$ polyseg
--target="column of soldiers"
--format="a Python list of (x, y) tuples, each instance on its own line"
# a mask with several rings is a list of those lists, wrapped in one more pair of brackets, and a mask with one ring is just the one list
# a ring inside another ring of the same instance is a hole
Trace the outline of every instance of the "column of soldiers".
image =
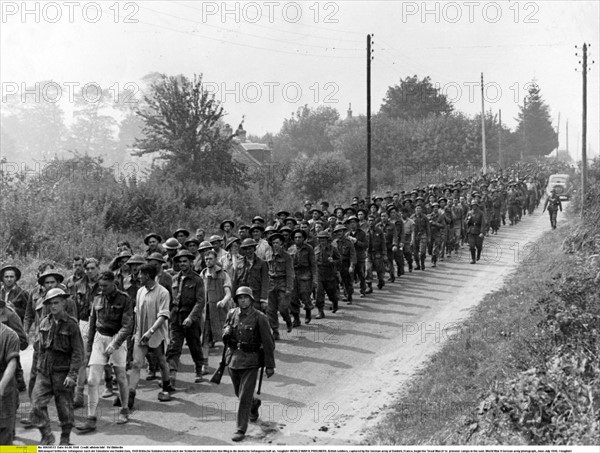
[[(282, 208), (270, 225), (259, 215), (237, 229), (234, 221), (227, 219), (220, 223), (220, 232), (205, 240), (205, 230), (197, 229), (195, 237), (185, 228), (177, 228), (165, 242), (157, 232), (144, 237), (145, 252), (135, 254), (128, 243), (120, 243), (114, 260), (102, 271), (96, 258), (73, 258), (73, 274), (66, 279), (50, 262), (39, 268), (36, 288), (29, 294), (18, 286), (22, 271), (11, 265), (1, 268), (0, 315), (21, 342), (1, 331), (0, 343), (7, 341), (24, 349), (31, 342), (35, 352), (28, 386), (18, 361), (13, 365), (14, 353), (4, 358), (3, 372), (14, 374), (15, 392), (28, 390), (32, 411), (21, 420), (23, 425), (40, 429), (42, 446), (55, 443), (46, 407), (54, 395), (61, 425), (60, 444), (69, 444), (73, 426), (82, 434), (96, 430), (100, 381), (105, 382), (104, 399), (117, 394), (113, 404), (120, 408), (116, 424), (128, 423), (130, 410), (134, 407), (141, 369), (147, 366), (146, 380), (161, 379), (158, 400), (165, 403), (176, 390), (178, 369), (185, 339), (195, 366), (196, 384), (208, 373), (210, 351), (218, 342), (229, 343), (232, 337), (223, 337), (223, 325), (230, 324), (234, 337), (241, 319), (251, 315), (260, 325), (261, 338), (256, 339), (272, 354), (270, 343), (281, 339), (279, 314), (288, 333), (301, 326), (300, 313), (304, 310), (304, 322), (325, 318), (326, 297), (332, 313), (338, 312), (340, 299), (352, 305), (356, 285), (362, 299), (372, 293), (374, 277), (380, 290), (408, 272), (425, 269), (428, 254), (433, 268), (468, 244), (472, 265), (480, 261), (485, 234), (497, 234), (501, 226), (516, 224), (539, 205), (548, 171), (522, 177), (499, 175), (497, 179), (462, 180), (373, 197), (371, 204), (354, 196), (350, 206), (335, 205), (331, 214), (327, 201), (314, 209), (310, 200), (294, 216)], [(256, 368), (256, 360), (235, 360), (236, 392), (245, 401), (234, 440), (242, 439), (248, 422), (244, 418), (256, 419), (258, 401), (248, 396), (243, 370)], [(0, 438), (5, 445), (14, 435), (14, 419), (0, 418)], [(554, 228), (560, 202), (551, 197), (546, 202)], [(73, 410), (78, 407), (87, 407), (85, 422), (75, 424)], [(5, 407), (16, 407), (16, 399), (7, 398)], [(275, 371), (272, 356), (268, 361), (269, 376)], [(258, 346), (247, 350), (253, 353), (263, 349)], [(83, 392), (87, 386), (87, 404)]]

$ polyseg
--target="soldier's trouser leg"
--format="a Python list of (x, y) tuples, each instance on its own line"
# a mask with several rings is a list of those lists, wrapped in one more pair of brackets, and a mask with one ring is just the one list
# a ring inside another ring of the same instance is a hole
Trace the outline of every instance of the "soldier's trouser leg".
[(183, 333), (195, 366), (195, 373), (201, 373), (203, 365), (207, 364), (203, 352), (201, 342), (201, 333), (200, 320), (196, 320), (188, 327), (183, 326)]
[(0, 426), (0, 445), (9, 446), (13, 445), (14, 437), (14, 430), (13, 426), (15, 421), (15, 417), (11, 417), (4, 420)]
[(436, 263), (439, 256), (440, 256), (442, 245), (442, 239), (441, 235), (438, 234), (432, 238), (431, 245), (432, 243), (432, 263)]
[(468, 238), (467, 236), (471, 258), (471, 260), (474, 261), (476, 260), (476, 255), (475, 257), (476, 252), (477, 236), (479, 235), (473, 234), (468, 234)]
[[(389, 270), (390, 278), (394, 278), (395, 276), (395, 271), (394, 267), (395, 259), (395, 255), (392, 249), (388, 249), (387, 252), (387, 257), (389, 265)], [(398, 274), (400, 274), (400, 267), (398, 270)]]
[(290, 311), (291, 315), (295, 317), (299, 316), (301, 303), (300, 299), (299, 286), (299, 282), (296, 277), (294, 280), (294, 287), (290, 299)]
[(64, 386), (64, 381), (68, 373), (69, 372), (53, 372), (51, 376), (47, 376), (42, 374), (38, 375), (36, 385), (33, 394), (33, 405), (34, 423), (40, 428), (45, 428), (50, 426), (50, 422), (47, 409), (48, 404), (52, 396), (54, 396), (58, 415), (63, 432), (72, 428), (74, 421), (73, 398), (73, 390)]
[(318, 311), (320, 312), (324, 310), (325, 288), (325, 283), (327, 283), (319, 279), (316, 292), (316, 304), (315, 304)]
[(346, 295), (350, 298), (353, 294), (354, 289), (353, 288), (352, 276), (351, 276), (349, 271), (350, 261), (342, 261), (340, 272), (343, 287)]
[(475, 259), (479, 260), (481, 255), (483, 246), (483, 242), (484, 238), (477, 235), (475, 239), (475, 243), (477, 252), (477, 258)]
[(286, 322), (291, 321), (289, 313), (289, 303), (287, 300), (284, 289), (274, 288), (269, 291), (268, 296), (268, 301), (267, 314), (270, 326), (273, 331), (278, 331), (279, 328), (278, 311)]
[(400, 249), (399, 247), (394, 254), (394, 259), (395, 263), (396, 263), (398, 276), (399, 276), (404, 274), (404, 255)]
[(155, 354), (151, 351), (149, 351), (148, 355), (147, 353), (146, 359), (148, 363), (148, 368), (147, 368), (149, 373), (154, 373), (158, 371), (159, 370), (159, 366)]
[(366, 271), (366, 262), (362, 260), (358, 260), (355, 269), (355, 274), (358, 276), (360, 288), (360, 294), (364, 294), (366, 290), (366, 279), (365, 275)]
[(324, 282), (323, 282), (325, 293), (326, 293), (328, 298), (334, 305), (335, 306), (338, 302), (339, 298), (337, 282), (336, 280), (328, 280)]
[(552, 227), (555, 228), (557, 223), (557, 212), (559, 211), (549, 211), (550, 221)]
[(229, 372), (236, 396), (239, 396), (239, 405), (237, 415), (237, 430), (244, 433), (247, 431), (250, 414), (250, 412), (254, 398), (254, 391), (256, 384), (259, 368), (239, 369), (233, 369), (229, 368)]
[(383, 287), (385, 283), (385, 269), (383, 260), (383, 256), (380, 254), (375, 254), (372, 258), (373, 267), (377, 275), (378, 283), (379, 287)]
[(453, 231), (454, 235), (454, 250), (457, 251), (458, 251), (460, 247), (461, 235), (461, 228), (459, 227), (454, 227)]
[(371, 257), (368, 255), (365, 262), (365, 280), (367, 284), (371, 284), (372, 280), (373, 267), (373, 263)]
[(184, 330), (178, 319), (172, 319), (170, 325), (169, 334), (170, 340), (166, 354), (166, 358), (169, 365), (170, 371), (177, 371), (180, 363), (180, 358), (185, 337)]
[(402, 252), (406, 261), (407, 262), (409, 271), (411, 271), (413, 267), (412, 247), (408, 244), (405, 243), (404, 248)]
[(32, 398), (32, 393), (35, 386), (37, 373), (38, 350), (35, 344), (33, 350), (32, 362), (29, 381), (28, 386), (28, 394), (31, 401)]

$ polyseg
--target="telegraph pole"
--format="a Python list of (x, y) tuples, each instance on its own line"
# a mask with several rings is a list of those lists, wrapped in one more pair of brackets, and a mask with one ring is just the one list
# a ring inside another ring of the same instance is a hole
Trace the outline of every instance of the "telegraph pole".
[(528, 98), (524, 97), (523, 121), (523, 145), (521, 148), (520, 156), (520, 160), (523, 161), (524, 157), (524, 146), (525, 148), (527, 142), (526, 131), (526, 123), (525, 119), (526, 117), (527, 99)]
[(560, 113), (559, 111), (558, 117), (557, 136), (557, 143), (556, 158), (558, 161), (559, 156), (560, 140), (559, 141), (560, 133)]
[(588, 69), (587, 50), (591, 46), (584, 42), (582, 49), (582, 60), (578, 63), (582, 63), (582, 136), (581, 134), (582, 142), (582, 181), (581, 196), (582, 210), (581, 215), (584, 216), (585, 206), (587, 179), (587, 102), (587, 73)]
[(582, 216), (583, 218), (585, 207), (585, 196), (587, 181), (587, 153), (586, 144), (587, 122), (587, 45), (585, 42), (583, 45), (582, 72), (582, 80), (583, 84), (582, 91), (582, 188), (581, 192), (582, 196)]
[(367, 36), (367, 108), (367, 173), (367, 200), (369, 200), (371, 195), (371, 72), (372, 50), (371, 46), (372, 44), (370, 33)]
[(501, 109), (499, 109), (499, 123), (498, 144), (498, 155), (499, 165), (501, 169), (502, 167), (502, 124), (501, 113)]
[(485, 175), (487, 171), (486, 154), (486, 147), (485, 124), (484, 100), (484, 88), (483, 73), (481, 73), (481, 104), (482, 108), (481, 115), (482, 140), (482, 162), (483, 174)]

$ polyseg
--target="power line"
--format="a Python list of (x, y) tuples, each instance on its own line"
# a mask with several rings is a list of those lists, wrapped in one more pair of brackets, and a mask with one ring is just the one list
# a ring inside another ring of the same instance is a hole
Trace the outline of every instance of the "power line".
[[(317, 36), (313, 34), (307, 33), (303, 33), (290, 30), (286, 30), (269, 26), (262, 25), (252, 22), (248, 22), (248, 26), (249, 25), (265, 29), (271, 31), (277, 31), (285, 33), (297, 35), (305, 37), (325, 39), (332, 39), (332, 36), (327, 37)], [(336, 37), (333, 39), (337, 41), (348, 42), (357, 44), (361, 44), (364, 42), (361, 40), (348, 39)], [(201, 9), (193, 6), (187, 5), (183, 3), (179, 2), (174, 2), (180, 5), (197, 11), (202, 11)], [(340, 32), (337, 30), (332, 30), (335, 32)], [(307, 25), (302, 24), (303, 27)]]
[[(313, 54), (305, 52), (296, 51), (296, 52), (270, 48), (248, 44), (245, 44), (220, 38), (217, 38), (205, 35), (199, 33), (176, 29), (162, 25), (155, 24), (143, 21), (138, 19), (138, 22), (145, 25), (174, 32), (193, 36), (197, 38), (203, 38), (209, 40), (241, 47), (249, 48), (271, 52), (279, 53), (298, 56), (303, 56), (320, 57), (342, 59), (361, 59), (362, 57), (358, 56), (354, 57), (348, 56)], [(326, 47), (325, 50), (329, 50)]]
[[(328, 46), (291, 42), (282, 40), (244, 32), (237, 30), (217, 26), (203, 23), (201, 24), (196, 20), (182, 17), (150, 8), (146, 6), (140, 6), (140, 8), (148, 10), (158, 14), (193, 23), (195, 25), (200, 25), (219, 30), (229, 32), (238, 33), (238, 34), (252, 37), (273, 42), (274, 41), (290, 45), (297, 45), (327, 50)], [(342, 50), (355, 51), (360, 50), (355, 48), (349, 48), (333, 47), (330, 48), (337, 50)]]

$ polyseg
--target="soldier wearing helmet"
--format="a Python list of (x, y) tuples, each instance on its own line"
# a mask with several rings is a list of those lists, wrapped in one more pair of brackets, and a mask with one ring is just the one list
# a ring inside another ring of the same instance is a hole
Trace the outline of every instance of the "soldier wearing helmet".
[(235, 300), (237, 307), (229, 311), (223, 329), (223, 339), (227, 349), (226, 361), (229, 365), (229, 372), (235, 393), (239, 398), (239, 404), (236, 422), (236, 430), (232, 437), (233, 441), (240, 442), (245, 436), (249, 421), (254, 422), (258, 420), (259, 416), (260, 399), (254, 397), (254, 391), (258, 375), (259, 368), (264, 367), (268, 378), (274, 374), (275, 366), (274, 350), (275, 346), (267, 317), (253, 307), (254, 300), (253, 291), (250, 287), (242, 286), (236, 291)]
[(562, 204), (559, 196), (557, 196), (555, 188), (551, 190), (551, 195), (546, 199), (542, 213), (548, 210), (550, 218), (550, 221), (552, 229), (556, 229), (557, 219), (557, 213), (559, 209), (562, 213)]
[(202, 380), (202, 375), (206, 373), (207, 361), (204, 357), (200, 341), (201, 337), (201, 320), (205, 302), (205, 292), (203, 280), (193, 270), (193, 264), (194, 254), (182, 248), (173, 259), (180, 269), (173, 279), (173, 301), (169, 327), (170, 341), (166, 354), (166, 359), (169, 365), (171, 386), (175, 387), (176, 374), (179, 367), (184, 339), (190, 350), (196, 373), (195, 382), (199, 384)]
[(253, 291), (254, 307), (264, 313), (267, 308), (269, 278), (268, 271), (268, 266), (266, 262), (257, 256), (256, 252), (257, 244), (255, 239), (247, 238), (242, 241), (240, 251), (242, 256), (240, 263), (239, 271), (236, 276), (234, 287), (238, 288), (244, 286), (250, 287)]
[(49, 314), (41, 321), (39, 329), (39, 359), (37, 363), (37, 378), (32, 394), (32, 418), (42, 434), (40, 445), (52, 445), (55, 439), (52, 433), (47, 407), (50, 400), (54, 395), (62, 430), (60, 445), (70, 445), (70, 435), (74, 422), (73, 388), (76, 384), (79, 371), (83, 363), (83, 344), (81, 334), (75, 318), (69, 316), (66, 311), (66, 302), (69, 295), (59, 287), (48, 290), (42, 303), (49, 308)]
[(318, 234), (317, 238), (319, 242), (315, 250), (315, 256), (317, 264), (318, 274), (318, 282), (316, 294), (316, 305), (318, 312), (316, 319), (321, 319), (325, 317), (324, 313), (325, 293), (332, 303), (332, 310), (335, 314), (338, 309), (338, 295), (337, 272), (337, 266), (340, 261), (340, 255), (337, 249), (332, 246), (329, 233), (323, 231)]

